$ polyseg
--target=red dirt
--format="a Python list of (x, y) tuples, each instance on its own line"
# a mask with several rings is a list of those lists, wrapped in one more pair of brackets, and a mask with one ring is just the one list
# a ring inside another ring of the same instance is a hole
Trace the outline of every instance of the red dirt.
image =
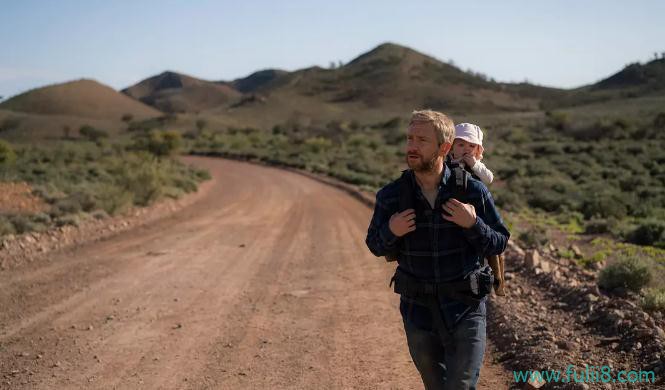
[(41, 212), (48, 209), (48, 205), (39, 198), (32, 194), (32, 189), (27, 183), (9, 182), (0, 182), (0, 214), (29, 214)]

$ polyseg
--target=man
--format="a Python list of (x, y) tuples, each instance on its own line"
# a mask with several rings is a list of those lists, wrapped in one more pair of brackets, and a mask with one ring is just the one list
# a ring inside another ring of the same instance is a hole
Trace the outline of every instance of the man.
[[(400, 179), (385, 186), (377, 193), (375, 208), (365, 243), (375, 256), (391, 255), (397, 258), (398, 266), (393, 280), (396, 292), (401, 294), (400, 309), (411, 356), (421, 376), (426, 389), (475, 389), (485, 349), (485, 300), (492, 283), (489, 267), (483, 265), (485, 256), (498, 254), (504, 251), (509, 235), (496, 209), (488, 189), (479, 181), (469, 177), (463, 194), (450, 168), (444, 162), (453, 142), (455, 132), (453, 122), (444, 114), (429, 110), (413, 111), (407, 132), (406, 161), (409, 168)], [(400, 197), (404, 196), (404, 188), (411, 191), (413, 206), (405, 210), (399, 210)]]

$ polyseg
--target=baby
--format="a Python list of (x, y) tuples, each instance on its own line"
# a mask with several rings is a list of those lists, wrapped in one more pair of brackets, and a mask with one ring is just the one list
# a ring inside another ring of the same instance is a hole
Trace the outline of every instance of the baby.
[[(481, 162), (484, 149), (482, 145), (483, 137), (483, 133), (479, 126), (468, 123), (462, 123), (455, 126), (455, 138), (449, 154), (451, 162), (463, 164), (466, 169), (479, 179), (487, 186), (493, 181), (493, 173)], [(489, 256), (487, 259), (488, 263), (492, 269), (495, 279), (494, 289), (496, 294), (500, 296), (505, 296), (504, 259), (503, 254), (496, 256)]]
[(482, 145), (483, 137), (483, 133), (479, 126), (468, 123), (462, 123), (455, 126), (455, 138), (450, 153), (451, 160), (454, 162), (462, 162), (469, 171), (487, 185), (491, 184), (493, 180), (493, 173), (481, 161), (483, 157), (483, 153), (484, 149)]

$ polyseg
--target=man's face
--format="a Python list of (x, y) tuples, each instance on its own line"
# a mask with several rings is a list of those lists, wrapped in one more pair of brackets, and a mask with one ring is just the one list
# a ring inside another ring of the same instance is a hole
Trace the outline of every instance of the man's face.
[(445, 144), (439, 145), (433, 124), (425, 122), (415, 122), (408, 127), (407, 134), (407, 151), (406, 162), (411, 169), (417, 172), (425, 172), (432, 171), (436, 164), (437, 160), (445, 155), (449, 149), (450, 144)]

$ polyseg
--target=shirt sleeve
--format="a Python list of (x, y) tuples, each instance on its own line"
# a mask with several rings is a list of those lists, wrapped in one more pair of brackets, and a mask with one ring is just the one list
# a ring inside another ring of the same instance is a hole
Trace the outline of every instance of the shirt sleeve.
[(485, 166), (485, 164), (480, 161), (477, 161), (473, 167), (472, 169), (474, 173), (478, 176), (484, 184), (488, 185), (492, 183), (493, 179), (493, 175), (492, 171)]
[(395, 249), (399, 238), (393, 234), (389, 227), (389, 222), (390, 218), (396, 211), (385, 201), (383, 192), (379, 191), (376, 197), (376, 201), (374, 211), (368, 230), (366, 240), (366, 244), (370, 251), (377, 257), (386, 255)]
[(475, 208), (477, 217), (476, 222), (472, 227), (463, 230), (467, 240), (482, 253), (486, 256), (496, 255), (500, 254), (505, 250), (510, 234), (504, 224), (494, 204), (493, 199), (489, 191), (483, 185), (481, 191), (481, 196), (471, 203)]

